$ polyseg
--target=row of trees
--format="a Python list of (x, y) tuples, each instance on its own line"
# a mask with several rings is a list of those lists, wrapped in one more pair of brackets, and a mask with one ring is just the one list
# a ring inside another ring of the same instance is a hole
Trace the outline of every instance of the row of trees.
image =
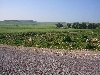
[(96, 23), (86, 23), (82, 22), (82, 23), (77, 22), (72, 24), (69, 23), (67, 24), (68, 28), (82, 29), (94, 29), (98, 27), (98, 24)]
[[(83, 23), (76, 22), (74, 23), (67, 23), (67, 26), (66, 26), (68, 28), (81, 29), (97, 29), (95, 28), (99, 27), (99, 23), (89, 23), (81, 22)], [(65, 26), (61, 25), (63, 24), (57, 23), (59, 24), (55, 24), (57, 28), (60, 28), (65, 27)]]

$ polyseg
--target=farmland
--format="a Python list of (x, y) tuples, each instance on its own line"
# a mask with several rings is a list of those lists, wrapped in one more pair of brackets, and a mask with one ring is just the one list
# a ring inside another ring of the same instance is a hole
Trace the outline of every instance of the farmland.
[[(99, 50), (100, 48), (100, 40), (99, 42), (100, 38), (99, 30), (98, 28), (94, 29), (78, 29), (68, 28), (64, 29), (60, 28), (56, 28), (56, 27), (55, 23), (18, 23), (20, 24), (16, 23), (1, 23), (0, 21), (0, 43), (3, 44), (19, 46), (32, 47), (46, 48), (59, 49), (74, 50), (78, 50), (76, 49), (81, 50), (81, 49), (88, 50)], [(66, 25), (65, 23), (64, 25)]]

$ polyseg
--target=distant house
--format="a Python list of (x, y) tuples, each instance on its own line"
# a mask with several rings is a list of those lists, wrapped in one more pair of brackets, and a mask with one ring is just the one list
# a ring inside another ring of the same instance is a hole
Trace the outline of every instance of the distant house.
[(4, 22), (28, 22), (31, 23), (36, 22), (38, 21), (28, 20), (4, 20)]
[(19, 20), (19, 22), (33, 22), (33, 20)]
[(4, 22), (20, 22), (17, 20), (4, 20)]

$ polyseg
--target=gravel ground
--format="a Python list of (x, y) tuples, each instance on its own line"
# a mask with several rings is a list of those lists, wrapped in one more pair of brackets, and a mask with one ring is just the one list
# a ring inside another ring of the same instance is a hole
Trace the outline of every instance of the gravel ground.
[(67, 51), (57, 50), (38, 48), (34, 48), (18, 47), (14, 46), (0, 45), (0, 75), (100, 75), (100, 52), (81, 51)]

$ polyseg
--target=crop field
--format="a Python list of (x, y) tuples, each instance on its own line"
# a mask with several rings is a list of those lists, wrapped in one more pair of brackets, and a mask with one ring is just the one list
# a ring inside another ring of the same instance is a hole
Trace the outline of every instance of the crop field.
[(76, 49), (81, 50), (81, 49), (88, 50), (100, 50), (100, 38), (99, 29), (73, 29), (71, 28), (67, 29), (69, 28), (64, 29), (60, 28), (56, 28), (56, 25), (52, 23), (51, 24), (49, 23), (45, 23), (31, 24), (33, 23), (27, 24), (28, 23), (18, 24), (10, 23), (8, 24), (4, 23), (0, 23), (0, 44), (4, 44), (11, 45), (20, 46), (33, 47), (46, 48), (59, 49), (74, 50), (78, 50)]

